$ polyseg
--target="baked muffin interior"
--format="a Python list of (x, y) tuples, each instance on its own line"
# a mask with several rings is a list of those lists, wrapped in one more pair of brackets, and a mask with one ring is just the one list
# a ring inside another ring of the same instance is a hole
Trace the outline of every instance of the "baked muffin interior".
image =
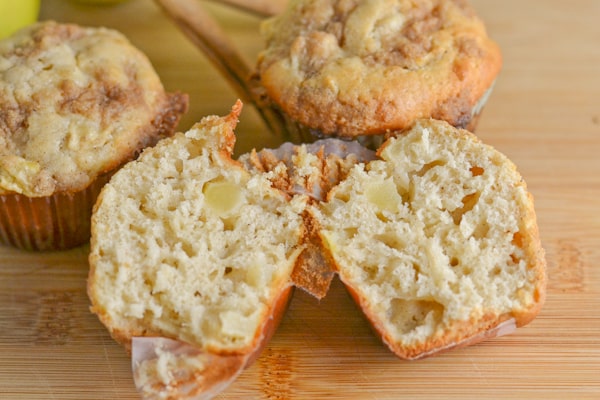
[[(266, 174), (273, 186), (293, 196), (308, 196), (309, 202), (324, 201), (330, 189), (343, 180), (356, 163), (369, 161), (376, 158), (374, 152), (353, 141), (346, 141), (330, 138), (307, 144), (295, 145), (288, 142), (276, 149), (263, 149), (258, 152), (254, 151), (240, 156), (239, 161), (253, 174), (259, 173)], [(319, 299), (325, 296), (334, 277), (334, 270), (326, 256), (327, 252), (322, 249), (317, 229), (309, 215), (303, 213), (306, 233), (303, 238), (304, 247), (292, 274), (293, 285), (302, 289)]]
[(116, 339), (127, 344), (134, 336), (163, 336), (186, 342), (210, 352), (243, 353), (253, 349), (258, 340), (269, 311), (283, 290), (291, 285), (290, 274), (301, 249), (298, 245), (303, 231), (300, 213), (306, 200), (296, 196), (291, 202), (284, 193), (272, 187), (264, 175), (251, 175), (239, 164), (231, 159), (234, 138), (232, 129), (237, 121), (237, 113), (225, 118), (208, 117), (185, 134), (179, 133), (143, 153), (138, 160), (127, 165), (115, 175), (102, 192), (93, 215), (89, 289), (94, 311), (112, 332)]
[(544, 298), (544, 260), (531, 199), (524, 182), (512, 163), (504, 156), (465, 131), (452, 130), (447, 124), (423, 120), (408, 132), (390, 140), (379, 152), (381, 160), (355, 166), (346, 179), (331, 191), (327, 202), (312, 209), (322, 228), (321, 234), (336, 263), (339, 276), (356, 295), (362, 307), (389, 344), (403, 357), (413, 358), (479, 334), (505, 320), (515, 318), (517, 327), (527, 323), (537, 314)]

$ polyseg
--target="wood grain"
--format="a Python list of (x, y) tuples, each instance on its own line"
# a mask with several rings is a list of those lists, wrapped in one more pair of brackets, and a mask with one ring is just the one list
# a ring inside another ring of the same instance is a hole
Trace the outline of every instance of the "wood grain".
[[(600, 116), (600, 2), (593, 0), (555, 0), (507, 1), (471, 0), (504, 52), (504, 68), (476, 132), (481, 138), (509, 156), (516, 163), (534, 195), (542, 240), (547, 253), (549, 279), (547, 303), (537, 319), (514, 334), (417, 362), (399, 361), (376, 339), (338, 281), (328, 296), (320, 302), (298, 290), (279, 330), (260, 358), (219, 399), (291, 399), (318, 398), (345, 399), (504, 399), (600, 399)], [(132, 383), (129, 358), (89, 311), (85, 288), (87, 272), (87, 246), (64, 252), (37, 254), (0, 247), (0, 399), (138, 399)], [(116, 6), (92, 7), (65, 0), (43, 0), (41, 18), (90, 25), (103, 25), (120, 30), (149, 56), (168, 89), (189, 92), (192, 106), (179, 127), (184, 130), (204, 115), (227, 113), (237, 96), (200, 53), (150, 0), (132, 0)], [(261, 47), (258, 17), (214, 3), (206, 4), (251, 63)], [(240, 126), (237, 152), (277, 145), (278, 140), (267, 132), (251, 107), (245, 107)]]

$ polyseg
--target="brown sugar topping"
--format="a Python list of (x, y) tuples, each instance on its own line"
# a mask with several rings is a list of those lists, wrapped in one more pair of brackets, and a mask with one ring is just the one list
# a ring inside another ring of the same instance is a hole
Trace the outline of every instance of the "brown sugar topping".
[(0, 42), (0, 194), (14, 192), (33, 197), (48, 196), (57, 191), (77, 191), (85, 188), (98, 176), (117, 167), (130, 159), (145, 146), (154, 143), (161, 135), (170, 134), (180, 116), (187, 107), (187, 97), (167, 94), (147, 57), (134, 47), (118, 32), (102, 28), (87, 28), (48, 21), (33, 25)]
[(387, 130), (404, 128), (416, 118), (430, 117), (435, 113), (448, 116), (448, 121), (454, 124), (461, 122), (492, 84), (500, 68), (501, 62), (499, 48), (487, 37), (484, 25), (466, 1), (438, 0), (423, 1), (395, 0), (362, 1), (354, 0), (332, 0), (320, 1), (292, 0), (286, 12), (266, 22), (262, 29), (267, 45), (258, 60), (257, 74), (270, 99), (292, 119), (321, 133), (351, 137), (364, 134), (381, 134)]

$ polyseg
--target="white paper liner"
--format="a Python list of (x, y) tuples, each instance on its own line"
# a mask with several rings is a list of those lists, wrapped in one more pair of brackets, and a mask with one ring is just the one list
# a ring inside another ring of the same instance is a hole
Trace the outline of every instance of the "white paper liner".
[(248, 356), (224, 355), (218, 355), (204, 352), (196, 347), (183, 342), (161, 337), (133, 337), (132, 342), (132, 367), (135, 384), (143, 399), (151, 400), (168, 399), (197, 400), (211, 399), (230, 385), (242, 371), (246, 365)]
[(480, 114), (485, 106), (493, 91), (495, 84), (495, 80), (490, 86), (484, 93), (481, 98), (480, 98), (472, 109), (471, 114), (471, 118), (474, 118)]
[[(328, 189), (338, 184), (340, 174), (344, 168), (343, 164), (350, 165), (341, 161), (352, 159), (351, 164), (370, 161), (376, 159), (376, 153), (355, 141), (351, 142), (332, 138), (317, 141), (312, 143), (299, 145), (289, 142), (284, 143), (276, 149), (263, 149), (257, 153), (259, 159), (265, 156), (269, 155), (285, 165), (287, 169), (286, 180), (292, 184), (288, 194), (293, 195), (306, 195), (319, 201), (325, 200)], [(335, 169), (329, 169), (316, 165), (311, 165), (309, 160), (297, 156), (301, 154), (311, 154), (316, 155), (322, 151), (322, 160), (326, 165), (328, 159), (337, 159), (341, 162), (328, 165), (335, 165)], [(245, 154), (239, 157), (239, 161), (249, 170), (254, 170), (251, 154)]]
[[(332, 154), (345, 159), (348, 155), (352, 154), (356, 155), (359, 161), (363, 162), (375, 159), (375, 152), (363, 146), (359, 143), (354, 141), (346, 141), (339, 139), (329, 138), (331, 139), (322, 139), (312, 143), (304, 144), (308, 153), (316, 153), (322, 149), (325, 157)], [(299, 146), (303, 146), (288, 142), (283, 144), (277, 149), (267, 150), (272, 152), (279, 159), (284, 160), (294, 153), (294, 147)]]

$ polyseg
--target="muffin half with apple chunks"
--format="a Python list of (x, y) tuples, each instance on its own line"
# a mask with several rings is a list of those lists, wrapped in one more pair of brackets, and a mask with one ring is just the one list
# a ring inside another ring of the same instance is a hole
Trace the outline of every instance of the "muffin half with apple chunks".
[(301, 212), (305, 207), (306, 196), (291, 197), (272, 186), (265, 174), (251, 174), (239, 163), (231, 158), (235, 137), (233, 132), (241, 107), (239, 102), (227, 117), (207, 117), (188, 131), (163, 140), (117, 172), (101, 192), (93, 214), (88, 291), (92, 308), (116, 340), (132, 351), (136, 381), (142, 393), (159, 393), (167, 398), (219, 391), (253, 361), (268, 340), (278, 323), (292, 290), (291, 272), (302, 249), (304, 230)]
[(419, 120), (412, 128), (385, 142), (378, 152), (380, 159), (356, 166), (340, 184), (329, 192), (327, 201), (311, 208), (325, 246), (331, 254), (337, 273), (383, 340), (398, 357), (413, 359), (508, 332), (531, 321), (539, 312), (544, 301), (546, 280), (544, 254), (540, 241), (532, 197), (514, 164), (506, 157), (465, 130), (459, 130), (442, 121)]

